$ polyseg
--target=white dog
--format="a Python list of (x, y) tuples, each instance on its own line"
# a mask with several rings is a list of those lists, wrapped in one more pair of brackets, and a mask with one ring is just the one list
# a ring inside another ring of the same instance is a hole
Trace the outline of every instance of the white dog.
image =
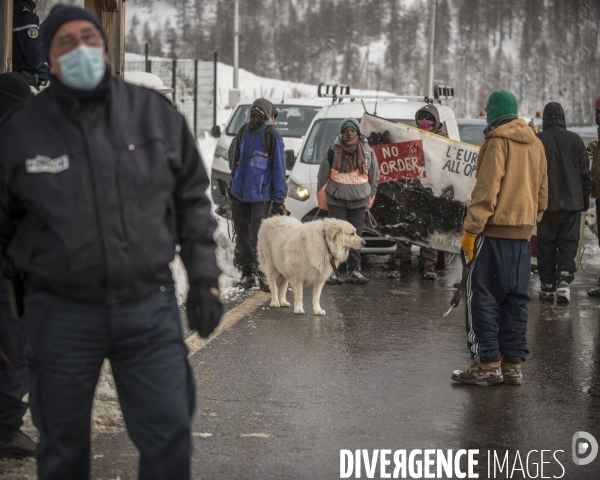
[(586, 212), (585, 219), (585, 223), (596, 237), (598, 238), (598, 229), (597, 218), (596, 213), (597, 215), (596, 209), (597, 208), (593, 207)]
[(291, 305), (286, 301), (287, 287), (290, 283), (294, 294), (294, 314), (304, 314), (303, 303), (303, 285), (312, 286), (314, 315), (326, 315), (320, 304), (320, 296), (324, 283), (333, 271), (333, 263), (336, 267), (348, 257), (350, 249), (360, 249), (365, 243), (352, 225), (346, 221), (331, 219), (302, 223), (296, 219), (284, 216), (274, 216), (264, 221), (259, 229), (257, 250), (261, 270), (266, 274), (271, 294), (271, 307), (287, 307)]

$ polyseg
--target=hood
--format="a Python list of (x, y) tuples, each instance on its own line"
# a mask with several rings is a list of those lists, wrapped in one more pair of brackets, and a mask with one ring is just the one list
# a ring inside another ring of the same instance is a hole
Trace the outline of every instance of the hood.
[(564, 111), (560, 103), (554, 102), (549, 102), (545, 107), (543, 113), (543, 129), (553, 126), (558, 126), (566, 129), (566, 124)]
[(354, 124), (356, 127), (358, 134), (361, 135), (360, 126), (360, 122), (355, 118), (351, 117), (347, 117), (342, 120), (340, 124), (340, 133), (339, 131), (340, 135), (342, 131), (345, 124), (349, 122)]
[(532, 130), (528, 125), (525, 120), (519, 118), (499, 126), (493, 129), (486, 134), (485, 139), (497, 137), (505, 138), (517, 142), (526, 144), (534, 142), (536, 138)]
[(428, 104), (419, 109), (415, 114), (415, 121), (416, 123), (419, 113), (425, 111), (433, 115), (435, 119), (435, 124), (434, 131), (436, 131), (440, 129), (440, 121), (439, 112), (436, 106), (432, 105), (433, 104)]

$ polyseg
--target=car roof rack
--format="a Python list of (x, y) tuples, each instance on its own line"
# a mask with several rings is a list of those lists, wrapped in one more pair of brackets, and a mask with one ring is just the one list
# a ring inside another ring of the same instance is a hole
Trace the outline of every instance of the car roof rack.
[(323, 98), (333, 98), (332, 104), (341, 103), (343, 99), (350, 98), (352, 102), (356, 99), (398, 100), (406, 100), (419, 101), (431, 104), (437, 101), (440, 105), (442, 100), (454, 100), (454, 87), (435, 84), (433, 91), (433, 97), (425, 96), (407, 96), (385, 95), (376, 95), (370, 94), (366, 95), (360, 94), (351, 95), (349, 85), (343, 84), (330, 84), (320, 83), (318, 86), (318, 97)]

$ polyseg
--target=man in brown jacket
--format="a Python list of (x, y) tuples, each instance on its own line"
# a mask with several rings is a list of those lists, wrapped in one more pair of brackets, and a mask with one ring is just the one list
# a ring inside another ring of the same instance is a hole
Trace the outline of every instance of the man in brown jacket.
[(522, 378), (520, 366), (528, 354), (526, 336), (527, 332), (531, 251), (529, 240), (536, 224), (540, 221), (547, 206), (548, 191), (546, 158), (543, 145), (524, 120), (517, 118), (517, 101), (508, 91), (499, 90), (491, 93), (486, 107), (488, 124), (485, 137), (477, 161), (477, 179), (465, 220), (462, 246), (471, 265), (466, 288), (467, 298), (467, 335), (473, 363), (463, 371), (455, 370), (451, 379), (463, 383), (494, 383), (521, 384)]
[[(600, 148), (598, 145), (600, 142), (598, 142), (593, 150), (591, 166), (591, 197), (595, 199), (596, 208), (597, 212), (600, 211)], [(598, 96), (595, 101), (595, 121), (598, 126), (598, 136), (600, 139), (600, 96)], [(588, 295), (594, 297), (600, 297), (600, 287), (597, 287), (588, 291)]]

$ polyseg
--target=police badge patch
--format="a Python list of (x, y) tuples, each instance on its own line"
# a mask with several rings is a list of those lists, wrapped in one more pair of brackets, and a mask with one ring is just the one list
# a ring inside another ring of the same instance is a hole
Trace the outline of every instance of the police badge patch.
[(69, 168), (69, 159), (67, 154), (53, 159), (49, 157), (37, 154), (35, 158), (26, 160), (26, 169), (27, 173), (53, 173), (53, 174), (61, 172)]
[(35, 28), (29, 28), (28, 31), (28, 35), (33, 39), (37, 38), (38, 36), (38, 30)]

